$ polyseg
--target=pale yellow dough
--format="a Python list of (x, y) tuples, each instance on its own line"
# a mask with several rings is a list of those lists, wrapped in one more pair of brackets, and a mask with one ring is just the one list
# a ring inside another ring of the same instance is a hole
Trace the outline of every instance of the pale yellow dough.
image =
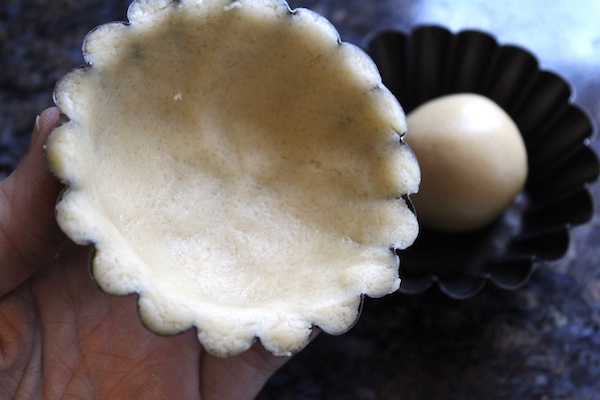
[(111, 294), (140, 293), (140, 315), (148, 328), (162, 334), (174, 334), (195, 325), (201, 343), (214, 355), (229, 356), (247, 349), (257, 337), (274, 354), (291, 354), (306, 345), (313, 324), (332, 334), (344, 333), (357, 318), (362, 295), (383, 296), (399, 288), (398, 261), (393, 250), (411, 245), (418, 231), (416, 219), (401, 196), (417, 191), (420, 174), (415, 156), (399, 137), (407, 130), (401, 106), (384, 86), (372, 61), (358, 47), (340, 42), (336, 30), (323, 18), (305, 8), (291, 12), (282, 0), (135, 1), (128, 13), (130, 24), (115, 23), (99, 27), (88, 35), (84, 49), (89, 66), (71, 72), (56, 88), (56, 104), (70, 120), (54, 131), (46, 147), (50, 166), (69, 187), (57, 206), (58, 221), (65, 232), (79, 244), (94, 243), (96, 250), (92, 272), (101, 289)]
[(407, 142), (417, 155), (422, 172), (422, 181), (418, 194), (412, 196), (420, 224), (442, 231), (470, 231), (484, 226), (495, 220), (507, 208), (522, 189), (527, 176), (527, 154), (525, 144), (517, 126), (506, 112), (489, 98), (477, 94), (463, 93), (440, 97), (422, 105), (409, 114)]

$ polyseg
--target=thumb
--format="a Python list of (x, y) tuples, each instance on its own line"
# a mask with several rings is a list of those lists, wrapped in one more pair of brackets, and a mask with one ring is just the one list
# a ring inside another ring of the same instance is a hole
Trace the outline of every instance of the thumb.
[(60, 122), (59, 111), (55, 108), (48, 108), (36, 120), (27, 154), (10, 176), (0, 183), (0, 297), (15, 288), (32, 275), (35, 269), (56, 254), (66, 238), (59, 229), (54, 216), (54, 205), (63, 185), (51, 174), (45, 160), (43, 147), (50, 133)]

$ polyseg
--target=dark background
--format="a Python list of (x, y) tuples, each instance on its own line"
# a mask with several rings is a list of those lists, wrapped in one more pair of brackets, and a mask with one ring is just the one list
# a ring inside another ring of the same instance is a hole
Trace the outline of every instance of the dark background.
[[(262, 400), (354, 399), (586, 399), (600, 399), (600, 255), (597, 248), (600, 243), (600, 218), (597, 212), (590, 223), (574, 228), (571, 246), (564, 259), (540, 265), (527, 285), (515, 291), (504, 291), (488, 285), (476, 296), (465, 301), (450, 300), (434, 289), (419, 295), (395, 294), (379, 300), (367, 299), (361, 319), (349, 333), (338, 337), (322, 334), (272, 378), (258, 398)], [(338, 29), (343, 40), (363, 46), (367, 34), (382, 28), (410, 29), (420, 25), (437, 24), (456, 31), (475, 27), (494, 35), (500, 44), (516, 44), (534, 52), (542, 68), (558, 73), (571, 82), (574, 89), (574, 101), (588, 111), (596, 123), (600, 122), (600, 2), (595, 0), (511, 0), (499, 1), (477, 0), (292, 0), (291, 7), (308, 7), (326, 16)], [(0, 179), (10, 172), (22, 154), (36, 115), (52, 104), (52, 91), (57, 80), (72, 68), (82, 63), (81, 44), (86, 33), (99, 24), (125, 19), (128, 0), (3, 0), (0, 4)], [(596, 201), (600, 200), (599, 184), (589, 187)], [(594, 149), (599, 150), (598, 141), (593, 141)]]

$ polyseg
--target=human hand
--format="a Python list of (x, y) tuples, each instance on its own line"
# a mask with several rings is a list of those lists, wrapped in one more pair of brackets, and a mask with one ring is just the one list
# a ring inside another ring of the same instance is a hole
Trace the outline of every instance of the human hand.
[(193, 329), (174, 337), (160, 337), (146, 330), (137, 315), (136, 296), (116, 297), (104, 294), (91, 280), (87, 266), (89, 248), (75, 245), (59, 230), (54, 217), (54, 204), (63, 186), (51, 174), (44, 159), (43, 146), (51, 130), (59, 124), (59, 112), (55, 107), (43, 112), (36, 122), (28, 152), (14, 172), (0, 184), (0, 399), (80, 398), (91, 399), (253, 399), (267, 380), (289, 358), (272, 356), (258, 342), (239, 356), (228, 358), (217, 358), (203, 351)]

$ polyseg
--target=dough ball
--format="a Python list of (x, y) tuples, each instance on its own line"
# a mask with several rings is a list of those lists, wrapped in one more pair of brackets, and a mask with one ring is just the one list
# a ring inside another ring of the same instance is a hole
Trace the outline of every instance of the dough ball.
[(409, 114), (407, 142), (413, 149), (421, 165), (422, 179), (419, 193), (411, 196), (420, 221), (423, 226), (442, 231), (461, 232), (478, 229), (494, 221), (509, 206), (525, 184), (528, 169), (526, 147), (517, 126), (507, 113), (489, 98), (475, 94), (464, 93), (445, 96), (426, 102)]

